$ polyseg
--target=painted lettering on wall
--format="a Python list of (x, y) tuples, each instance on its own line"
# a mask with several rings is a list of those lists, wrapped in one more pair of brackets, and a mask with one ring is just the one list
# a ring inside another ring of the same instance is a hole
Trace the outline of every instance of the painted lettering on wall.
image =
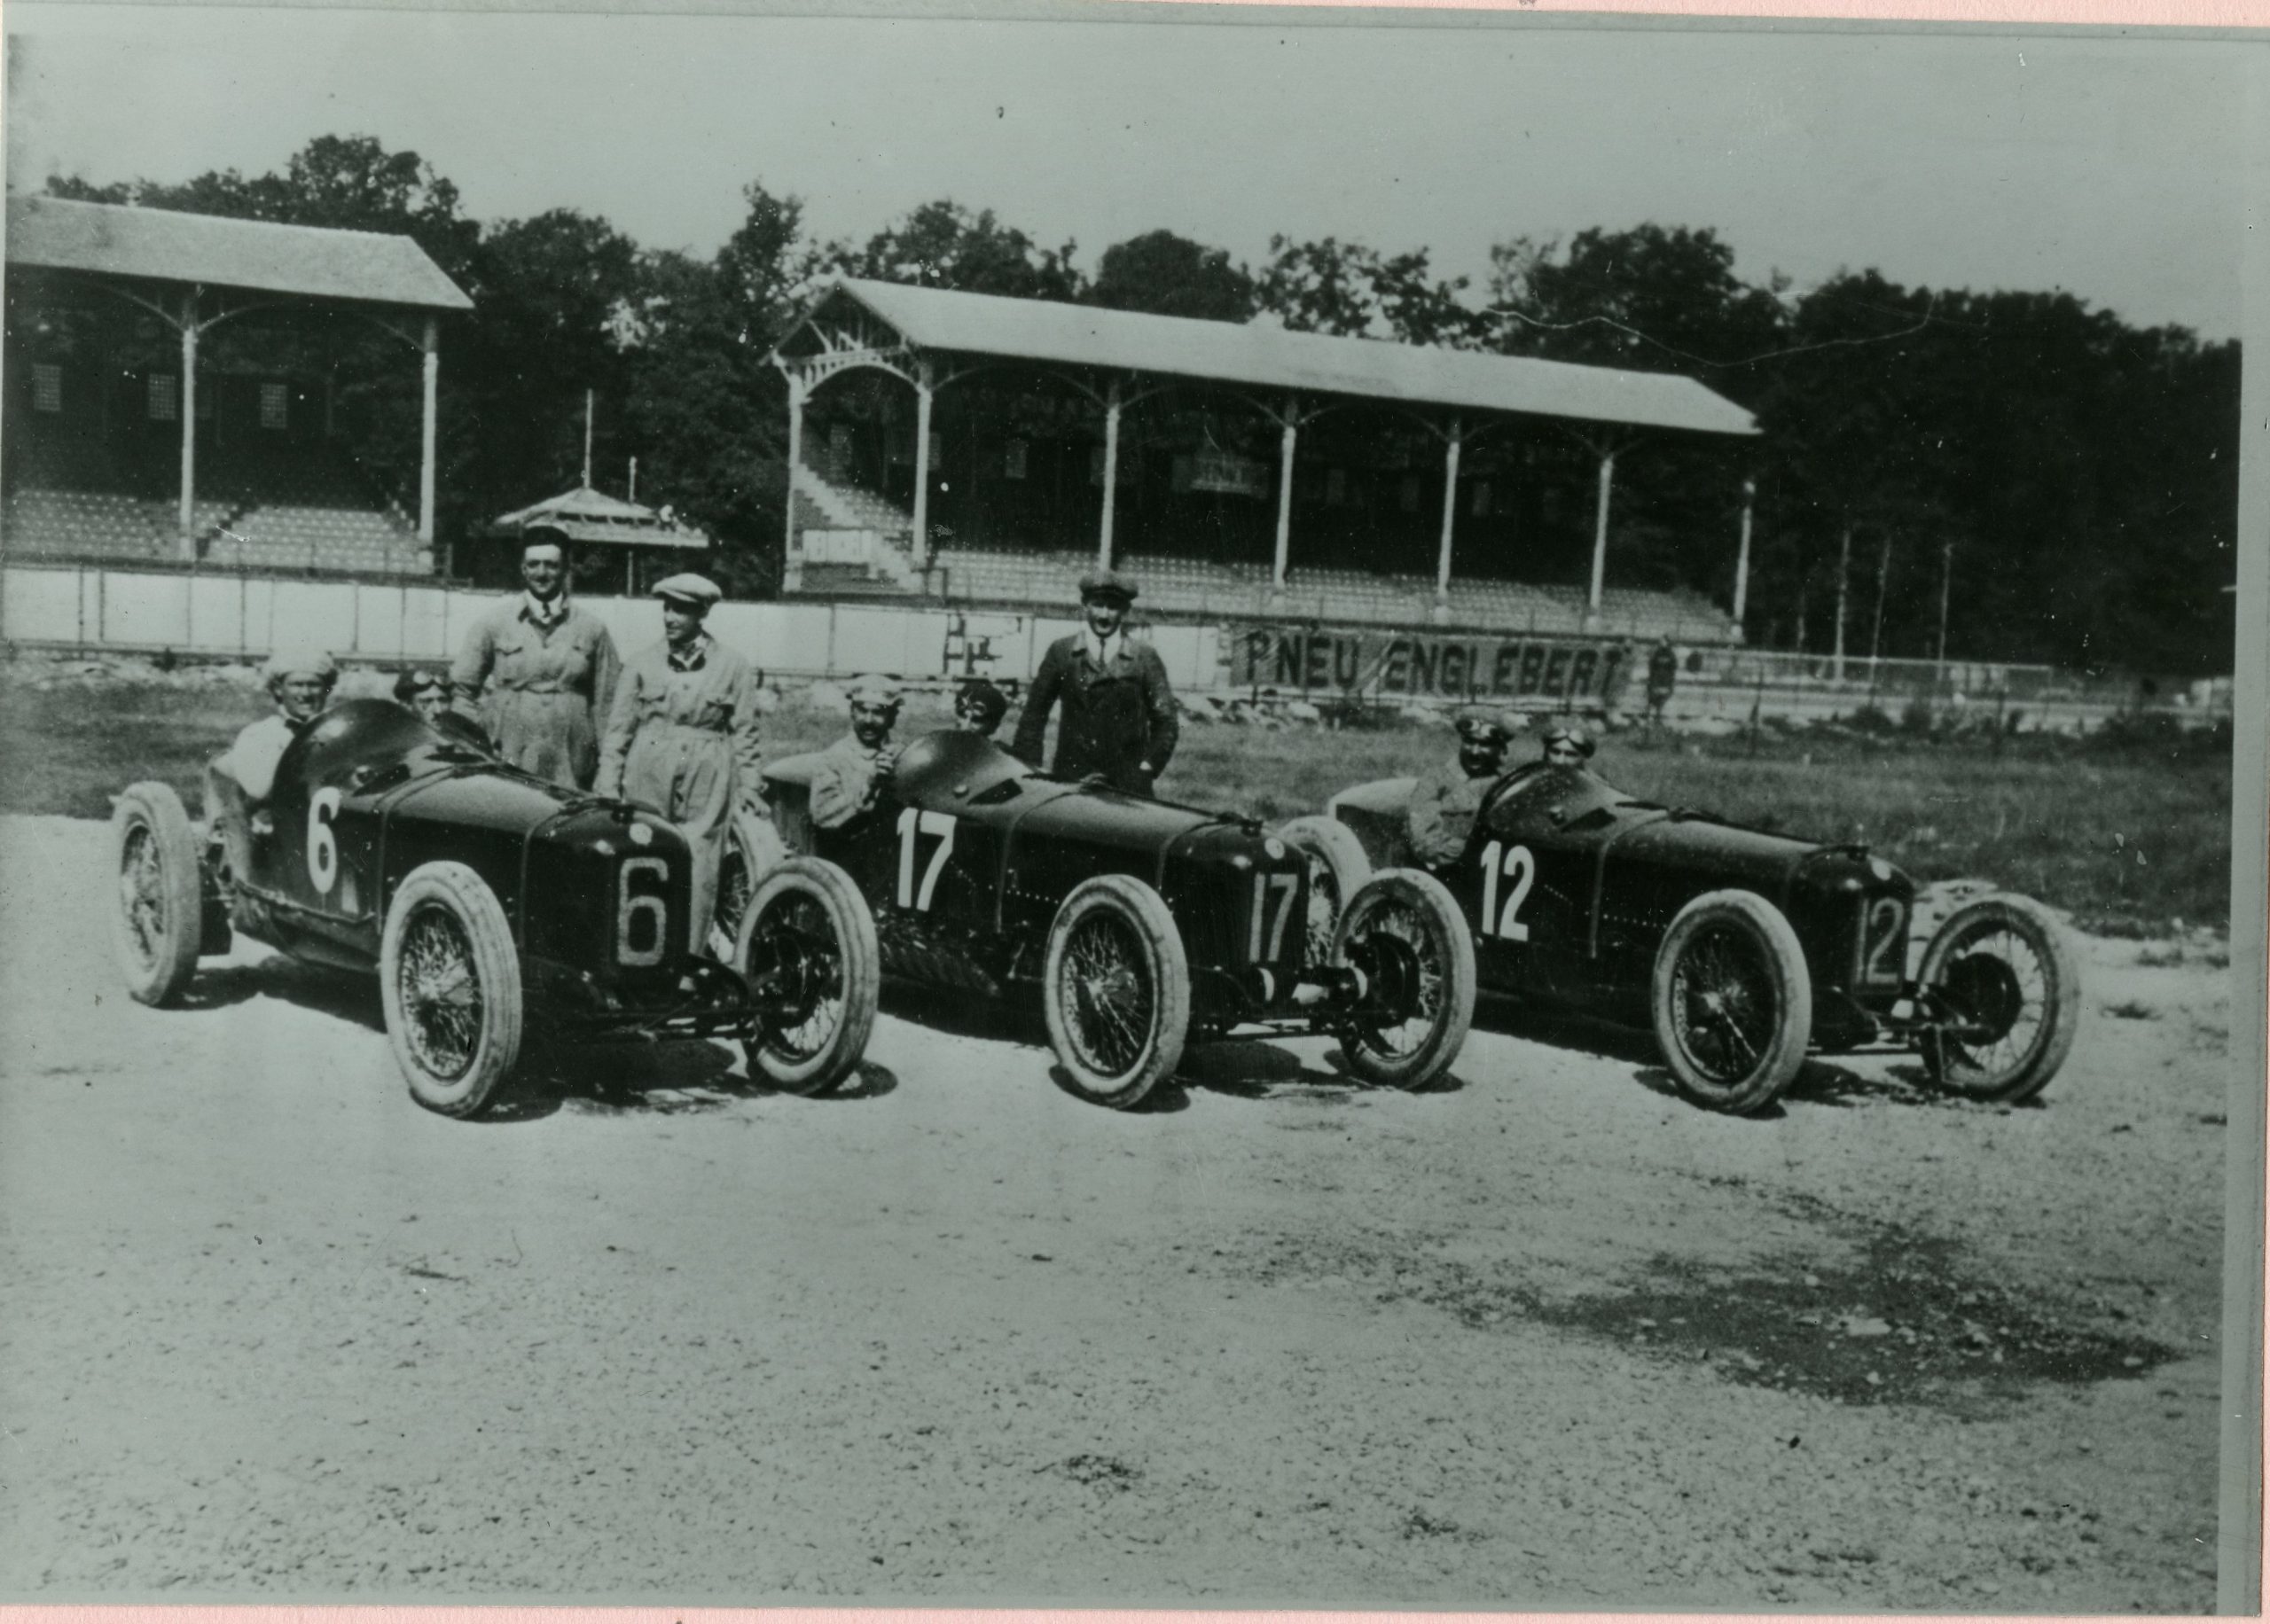
[(1236, 629), (1231, 639), (1231, 681), (1236, 688), (1414, 699), (1601, 700), (1614, 697), (1634, 656), (1624, 640), (1468, 636), (1413, 633), (1250, 626)]

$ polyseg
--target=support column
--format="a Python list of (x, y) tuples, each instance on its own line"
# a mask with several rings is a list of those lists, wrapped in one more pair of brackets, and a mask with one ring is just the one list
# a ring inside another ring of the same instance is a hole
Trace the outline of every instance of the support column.
[(1742, 503), (1738, 554), (1733, 598), (1732, 613), (1738, 633), (1743, 629), (1746, 610), (1748, 577), (1750, 554), (1756, 482), (1755, 478), (1745, 478), (1742, 483)]
[(1288, 566), (1290, 515), (1297, 442), (1298, 396), (1288, 396), (1281, 422), (1279, 490), (1271, 588), (1272, 602), (1281, 598), (1285, 590)]
[(196, 371), (199, 343), (199, 288), (193, 285), (183, 293), (180, 323), (180, 383), (176, 402), (180, 418), (179, 482), (177, 509), (177, 542), (179, 557), (184, 563), (195, 561), (194, 501), (195, 479)]
[(1462, 421), (1454, 416), (1451, 420), (1445, 455), (1445, 487), (1443, 501), (1435, 597), (1431, 618), (1438, 623), (1449, 620), (1449, 585), (1452, 569), (1459, 472), (1462, 448)]
[(1842, 531), (1836, 588), (1836, 604), (1833, 649), (1832, 678), (1841, 683), (1844, 676), (1845, 634), (1849, 580), (1849, 569), (1852, 527), (1848, 522)]
[(797, 478), (801, 468), (803, 413), (807, 387), (802, 379), (794, 371), (784, 371), (788, 402), (788, 433), (786, 457), (784, 499), (784, 587), (793, 589), (801, 584), (795, 507)]
[(431, 548), (434, 534), (434, 517), (439, 347), (438, 319), (429, 315), (425, 321), (422, 337), (423, 395), (418, 537), (423, 545)]
[(1122, 407), (1120, 382), (1114, 379), (1108, 386), (1105, 414), (1105, 440), (1102, 472), (1102, 496), (1098, 557), (1099, 566), (1107, 570), (1111, 567), (1114, 550), (1116, 477)]
[(1601, 454), (1597, 480), (1596, 524), (1587, 604), (1588, 618), (1596, 619), (1601, 613), (1604, 582), (1605, 556), (1609, 532), (1616, 453), (1611, 451)]
[(917, 403), (912, 547), (913, 566), (918, 573), (926, 572), (929, 562), (928, 504), (930, 478), (929, 447), (934, 391), (932, 369), (927, 361), (918, 365), (916, 384)]

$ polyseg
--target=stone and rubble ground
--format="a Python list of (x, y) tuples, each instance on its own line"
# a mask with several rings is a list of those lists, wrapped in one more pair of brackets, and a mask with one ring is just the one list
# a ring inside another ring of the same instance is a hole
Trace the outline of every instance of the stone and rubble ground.
[(1774, 1113), (1732, 1120), (1680, 1102), (1644, 1037), (1487, 1015), (1447, 1087), (1412, 1097), (1355, 1086), (1320, 1042), (1209, 1049), (1155, 1110), (1115, 1114), (1058, 1088), (1029, 1024), (892, 1000), (856, 1089), (814, 1101), (752, 1089), (729, 1046), (553, 1054), (497, 1118), (451, 1123), (411, 1104), (380, 1035), (375, 989), (243, 948), (172, 1012), (129, 1003), (108, 962), (101, 824), (14, 816), (0, 827), (0, 1589), (4, 1599), (798, 1600), (2203, 1612), (2214, 1602), (2228, 972), (2211, 941), (2081, 941), (2087, 991), (2073, 1058), (2038, 1106), (2008, 1110), (1946, 1100), (1897, 1058), (1812, 1065)]

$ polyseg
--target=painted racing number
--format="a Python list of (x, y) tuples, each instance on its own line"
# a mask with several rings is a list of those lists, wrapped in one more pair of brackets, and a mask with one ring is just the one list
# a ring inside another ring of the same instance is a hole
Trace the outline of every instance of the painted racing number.
[(326, 787), (317, 790), (311, 798), (307, 829), (306, 858), (309, 878), (318, 895), (328, 896), (337, 881), (339, 861), (336, 838), (332, 824), (344, 794), (338, 787)]
[(623, 863), (619, 872), (616, 954), (619, 963), (630, 966), (649, 966), (660, 963), (664, 956), (668, 933), (667, 905), (661, 892), (668, 878), (668, 863), (659, 856), (632, 856)]
[[(1483, 871), (1481, 933), (1513, 941), (1528, 941), (1530, 933), (1529, 925), (1517, 917), (1536, 878), (1536, 860), (1528, 847), (1517, 845), (1507, 851), (1500, 841), (1491, 841), (1479, 857)], [(1499, 905), (1501, 873), (1510, 880), (1512, 888), (1500, 914)]]
[(1905, 909), (1898, 897), (1879, 895), (1864, 906), (1859, 980), (1873, 983), (1901, 981), (1905, 972)]
[[(937, 882), (953, 847), (957, 818), (951, 814), (909, 808), (903, 811), (897, 824), (901, 838), (896, 901), (899, 907), (928, 911), (931, 907)], [(919, 843), (924, 837), (941, 837), (920, 876), (919, 890), (916, 882)]]
[(1298, 887), (1298, 875), (1292, 872), (1255, 874), (1248, 947), (1248, 960), (1256, 963), (1273, 963), (1280, 956), (1287, 925)]

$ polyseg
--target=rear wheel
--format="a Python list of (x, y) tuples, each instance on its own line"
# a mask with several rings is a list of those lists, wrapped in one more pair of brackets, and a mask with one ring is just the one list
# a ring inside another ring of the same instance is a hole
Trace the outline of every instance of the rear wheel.
[(1360, 886), (1372, 877), (1372, 863), (1359, 839), (1350, 826), (1329, 816), (1309, 816), (1288, 821), (1275, 833), (1306, 859), (1309, 876), (1306, 965), (1321, 965), (1330, 962), (1339, 917)]
[(1787, 919), (1762, 897), (1746, 891), (1723, 890), (1695, 897), (1677, 915), (1658, 951), (1654, 966), (1651, 1003), (1655, 1033), (1683, 1094), (1705, 1108), (1737, 1113), (1762, 1110), (1785, 1090), (1803, 1064), (1812, 1026), (1812, 988), (1803, 949)]
[(1058, 910), (1049, 935), (1043, 980), (1044, 1011), (1052, 1045), (1073, 1087), (1083, 1097), (1116, 1108), (1134, 1106), (1178, 1067), (1186, 1041), (1190, 1019), (1190, 980), (1186, 951), (1173, 918), (1157, 891), (1131, 876), (1105, 875), (1088, 879), (1074, 889)]
[(857, 1067), (872, 1032), (880, 995), (880, 952), (873, 917), (864, 896), (842, 869), (824, 860), (803, 857), (780, 860), (756, 881), (741, 916), (732, 962), (749, 983), (765, 1013), (747, 1048), (751, 1069), (776, 1089), (800, 1095), (818, 1095), (840, 1086)]
[(1342, 1050), (1351, 1073), (1373, 1084), (1405, 1089), (1427, 1088), (1456, 1060), (1470, 1027), (1476, 997), (1476, 967), (1470, 933), (1454, 898), (1438, 880), (1415, 870), (1389, 870), (1374, 876), (1352, 894), (1335, 932), (1332, 962), (1348, 964), (1364, 973), (1366, 1010), (1379, 1011), (1342, 1030)]
[(517, 1062), (525, 1023), (521, 964), (504, 909), (486, 882), (464, 863), (439, 860), (419, 866), (400, 884), (389, 906), (381, 939), (380, 984), (388, 1041), (414, 1099), (428, 1109), (456, 1119), (475, 1115), (488, 1105)]
[(2080, 993), (2078, 972), (2062, 927), (2040, 905), (2025, 897), (1988, 897), (1957, 910), (1935, 934), (1925, 950), (1918, 980), (1939, 1007), (1943, 1024), (1925, 1033), (1922, 1047), (1926, 1066), (1935, 1081), (1973, 1097), (2011, 1104), (2033, 1097), (2047, 1085), (2063, 1062), (2073, 1041)]
[(755, 811), (744, 810), (733, 817), (721, 859), (718, 888), (707, 946), (711, 957), (732, 963), (743, 917), (758, 882), (787, 856), (785, 844), (769, 820)]
[(117, 890), (112, 917), (113, 945), (130, 996), (145, 1004), (162, 1005), (176, 999), (193, 978), (203, 935), (203, 881), (198, 839), (176, 792), (163, 783), (144, 782), (130, 785), (115, 803), (112, 823)]

